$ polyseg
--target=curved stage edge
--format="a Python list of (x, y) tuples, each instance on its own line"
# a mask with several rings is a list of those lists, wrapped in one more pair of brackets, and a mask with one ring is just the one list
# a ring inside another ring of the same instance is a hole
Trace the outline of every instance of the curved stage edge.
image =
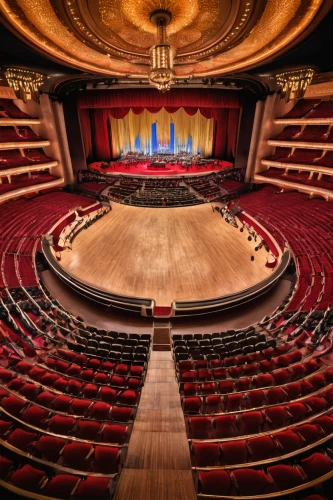
[(278, 266), (275, 270), (269, 277), (253, 286), (240, 292), (230, 295), (196, 301), (177, 301), (173, 302), (170, 308), (162, 308), (156, 307), (155, 300), (148, 298), (141, 298), (118, 295), (97, 288), (79, 280), (63, 269), (58, 262), (51, 249), (52, 245), (47, 235), (42, 238), (42, 251), (49, 266), (56, 275), (76, 292), (92, 301), (108, 307), (117, 309), (127, 313), (149, 317), (167, 318), (176, 317), (182, 317), (192, 315), (204, 315), (218, 312), (228, 310), (254, 300), (268, 292), (278, 281), (283, 276), (287, 269), (291, 260), (291, 253), (289, 250), (285, 251), (281, 258)]

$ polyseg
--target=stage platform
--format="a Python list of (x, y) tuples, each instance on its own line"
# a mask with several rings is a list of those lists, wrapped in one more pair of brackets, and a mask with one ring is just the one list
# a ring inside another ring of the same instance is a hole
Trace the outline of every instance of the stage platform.
[(169, 176), (184, 176), (188, 175), (191, 176), (201, 174), (206, 174), (210, 172), (216, 172), (221, 171), (227, 168), (232, 168), (233, 164), (230, 162), (221, 160), (218, 165), (214, 166), (213, 162), (204, 166), (199, 166), (193, 165), (189, 167), (184, 167), (179, 164), (175, 164), (175, 165), (167, 163), (165, 168), (161, 168), (151, 167), (145, 162), (129, 166), (125, 165), (120, 162), (115, 163), (107, 168), (101, 168), (102, 162), (94, 162), (89, 165), (89, 169), (95, 170), (104, 174), (110, 173), (115, 174), (122, 174), (138, 176), (148, 176), (152, 177), (156, 176), (160, 177)]
[[(255, 285), (271, 276), (273, 272), (266, 264), (268, 254), (264, 248), (257, 252), (253, 249), (257, 243), (248, 240), (248, 235), (226, 223), (217, 212), (213, 212), (210, 204), (191, 207), (162, 209), (131, 207), (113, 203), (111, 212), (76, 237), (73, 243), (73, 249), (62, 251), (60, 266), (73, 277), (92, 286), (112, 293), (141, 298), (148, 297), (154, 300), (157, 306), (170, 307), (173, 301), (201, 300), (236, 294)], [(250, 257), (255, 256), (254, 262)]]

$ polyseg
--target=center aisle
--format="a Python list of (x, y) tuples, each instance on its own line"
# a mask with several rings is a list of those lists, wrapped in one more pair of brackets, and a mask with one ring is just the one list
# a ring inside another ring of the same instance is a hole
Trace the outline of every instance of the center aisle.
[(183, 415), (180, 404), (180, 400), (171, 353), (167, 352), (152, 352), (146, 379), (141, 398), (130, 441), (125, 467), (121, 474), (114, 500), (177, 500), (196, 500), (190, 465), (190, 459)]

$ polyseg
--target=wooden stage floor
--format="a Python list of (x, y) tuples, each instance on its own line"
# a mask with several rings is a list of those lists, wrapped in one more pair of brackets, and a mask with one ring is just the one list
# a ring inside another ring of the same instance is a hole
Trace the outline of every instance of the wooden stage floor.
[[(254, 252), (255, 242), (247, 240), (247, 232), (243, 233), (226, 223), (217, 212), (213, 212), (210, 203), (193, 207), (169, 208), (150, 208), (132, 207), (113, 203), (111, 212), (95, 223), (87, 230), (81, 232), (73, 242), (73, 250), (64, 250), (60, 263), (66, 270), (77, 278), (87, 283), (117, 294), (155, 299), (157, 306), (170, 306), (173, 300), (191, 300), (212, 298), (238, 292), (254, 285), (268, 276), (273, 271), (265, 266), (267, 255), (265, 248)], [(255, 258), (254, 263), (250, 259), (252, 254)]]

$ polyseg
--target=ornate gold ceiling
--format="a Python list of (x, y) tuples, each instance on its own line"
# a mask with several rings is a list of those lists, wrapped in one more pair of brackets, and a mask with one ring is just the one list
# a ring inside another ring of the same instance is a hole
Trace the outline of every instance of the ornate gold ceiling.
[(89, 72), (117, 76), (129, 75), (135, 77), (146, 78), (149, 65), (149, 48), (156, 43), (156, 29), (150, 21), (150, 14), (158, 9), (168, 10), (173, 17), (167, 29), (168, 41), (175, 50), (174, 71), (177, 77), (200, 77), (221, 75), (254, 67), (279, 55), (298, 42), (314, 28), (333, 4), (333, 0), (0, 0), (0, 13), (2, 22), (18, 36), (34, 48), (58, 62)]

